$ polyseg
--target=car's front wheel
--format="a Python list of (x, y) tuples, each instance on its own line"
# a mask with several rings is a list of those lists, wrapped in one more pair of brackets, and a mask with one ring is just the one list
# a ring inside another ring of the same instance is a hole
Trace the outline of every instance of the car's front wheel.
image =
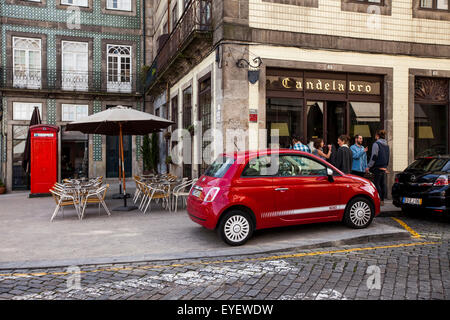
[(218, 227), (218, 232), (223, 241), (228, 244), (233, 246), (237, 246), (242, 245), (247, 242), (250, 237), (252, 236), (254, 228), (253, 223), (248, 213), (242, 211), (236, 210), (232, 210), (234, 211), (227, 212), (221, 221)]
[(359, 229), (365, 228), (370, 225), (374, 217), (375, 212), (372, 203), (368, 199), (361, 197), (356, 197), (350, 201), (346, 207), (343, 220), (346, 225), (352, 228)]

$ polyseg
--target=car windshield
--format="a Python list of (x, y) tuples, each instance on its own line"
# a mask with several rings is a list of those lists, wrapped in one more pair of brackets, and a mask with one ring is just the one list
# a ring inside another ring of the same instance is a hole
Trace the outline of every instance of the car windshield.
[(431, 158), (421, 158), (412, 163), (407, 169), (408, 170), (418, 170), (426, 172), (442, 171), (444, 167), (447, 163), (449, 159)]
[(204, 175), (212, 177), (220, 178), (223, 177), (230, 167), (234, 162), (234, 159), (230, 157), (223, 156), (219, 156), (214, 162), (214, 163), (209, 166), (205, 172)]

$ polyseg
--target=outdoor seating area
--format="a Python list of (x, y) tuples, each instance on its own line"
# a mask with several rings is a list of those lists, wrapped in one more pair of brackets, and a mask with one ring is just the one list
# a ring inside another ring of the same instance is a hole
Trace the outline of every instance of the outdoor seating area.
[(156, 204), (160, 201), (163, 208), (170, 211), (177, 211), (179, 197), (184, 207), (186, 204), (186, 199), (191, 189), (197, 180), (197, 179), (188, 180), (188, 178), (179, 178), (169, 173), (168, 174), (135, 176), (134, 180), (136, 184), (136, 190), (133, 199), (134, 203), (138, 206), (141, 211), (145, 214), (151, 207), (151, 203), (153, 200)]
[[(161, 208), (170, 212), (176, 212), (180, 203), (184, 208), (186, 205), (186, 201), (190, 191), (197, 179), (180, 178), (169, 173), (167, 174), (158, 174), (135, 176), (133, 177), (136, 187), (133, 197), (133, 201), (142, 213), (150, 212), (152, 202), (156, 204), (160, 204)], [(65, 179), (60, 183), (55, 183), (50, 191), (56, 204), (55, 209), (51, 217), (51, 222), (60, 213), (63, 217), (65, 208), (74, 209), (80, 221), (85, 217), (88, 205), (97, 205), (99, 215), (102, 206), (109, 217), (111, 214), (106, 201), (107, 193), (110, 186), (104, 183), (103, 177), (98, 177), (94, 179)]]
[(102, 205), (108, 215), (111, 215), (105, 201), (107, 191), (109, 187), (109, 184), (103, 184), (103, 177), (96, 177), (98, 178), (88, 180), (86, 179), (64, 179), (62, 183), (55, 183), (50, 191), (56, 203), (56, 207), (52, 215), (51, 222), (60, 211), (63, 213), (65, 207), (72, 207), (75, 209), (79, 219), (82, 220), (83, 218), (88, 204), (97, 204), (100, 213), (100, 205)]

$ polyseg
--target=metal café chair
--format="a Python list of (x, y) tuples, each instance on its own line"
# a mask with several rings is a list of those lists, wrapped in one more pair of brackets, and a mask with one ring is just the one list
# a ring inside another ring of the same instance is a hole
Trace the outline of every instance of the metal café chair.
[(109, 187), (109, 183), (98, 188), (89, 190), (83, 195), (80, 202), (83, 207), (81, 212), (80, 219), (83, 219), (86, 208), (88, 204), (98, 204), (98, 209), (100, 214), (100, 205), (102, 205), (109, 216), (111, 215), (111, 214), (105, 202), (106, 194)]
[[(183, 203), (185, 203), (185, 199), (188, 197), (193, 186), (197, 181), (198, 179), (196, 178), (191, 180), (190, 180), (183, 183), (177, 186), (173, 189), (172, 196), (174, 199), (174, 211), (177, 212), (178, 202), (178, 198), (181, 197), (183, 198)], [(189, 188), (188, 192), (186, 190)]]
[(62, 207), (62, 211), (64, 211), (64, 207), (69, 206), (74, 206), (77, 213), (78, 218), (80, 219), (80, 209), (79, 207), (80, 203), (78, 197), (75, 195), (67, 192), (67, 191), (60, 189), (54, 187), (54, 188), (50, 190), (54, 199), (56, 203), (56, 207), (51, 217), (50, 221), (54, 221), (53, 220), (60, 210)]

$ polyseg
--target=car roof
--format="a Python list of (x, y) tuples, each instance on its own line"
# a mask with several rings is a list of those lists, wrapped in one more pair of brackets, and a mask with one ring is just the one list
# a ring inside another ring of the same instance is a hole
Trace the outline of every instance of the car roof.
[(290, 149), (263, 149), (261, 150), (255, 150), (239, 151), (232, 153), (224, 153), (222, 154), (223, 156), (232, 157), (235, 159), (240, 158), (244, 158), (274, 154), (284, 154), (288, 153), (291, 154), (308, 155), (312, 155), (311, 153)]
[(420, 157), (414, 160), (427, 159), (450, 159), (450, 154), (446, 154), (448, 155), (438, 155), (430, 156)]

